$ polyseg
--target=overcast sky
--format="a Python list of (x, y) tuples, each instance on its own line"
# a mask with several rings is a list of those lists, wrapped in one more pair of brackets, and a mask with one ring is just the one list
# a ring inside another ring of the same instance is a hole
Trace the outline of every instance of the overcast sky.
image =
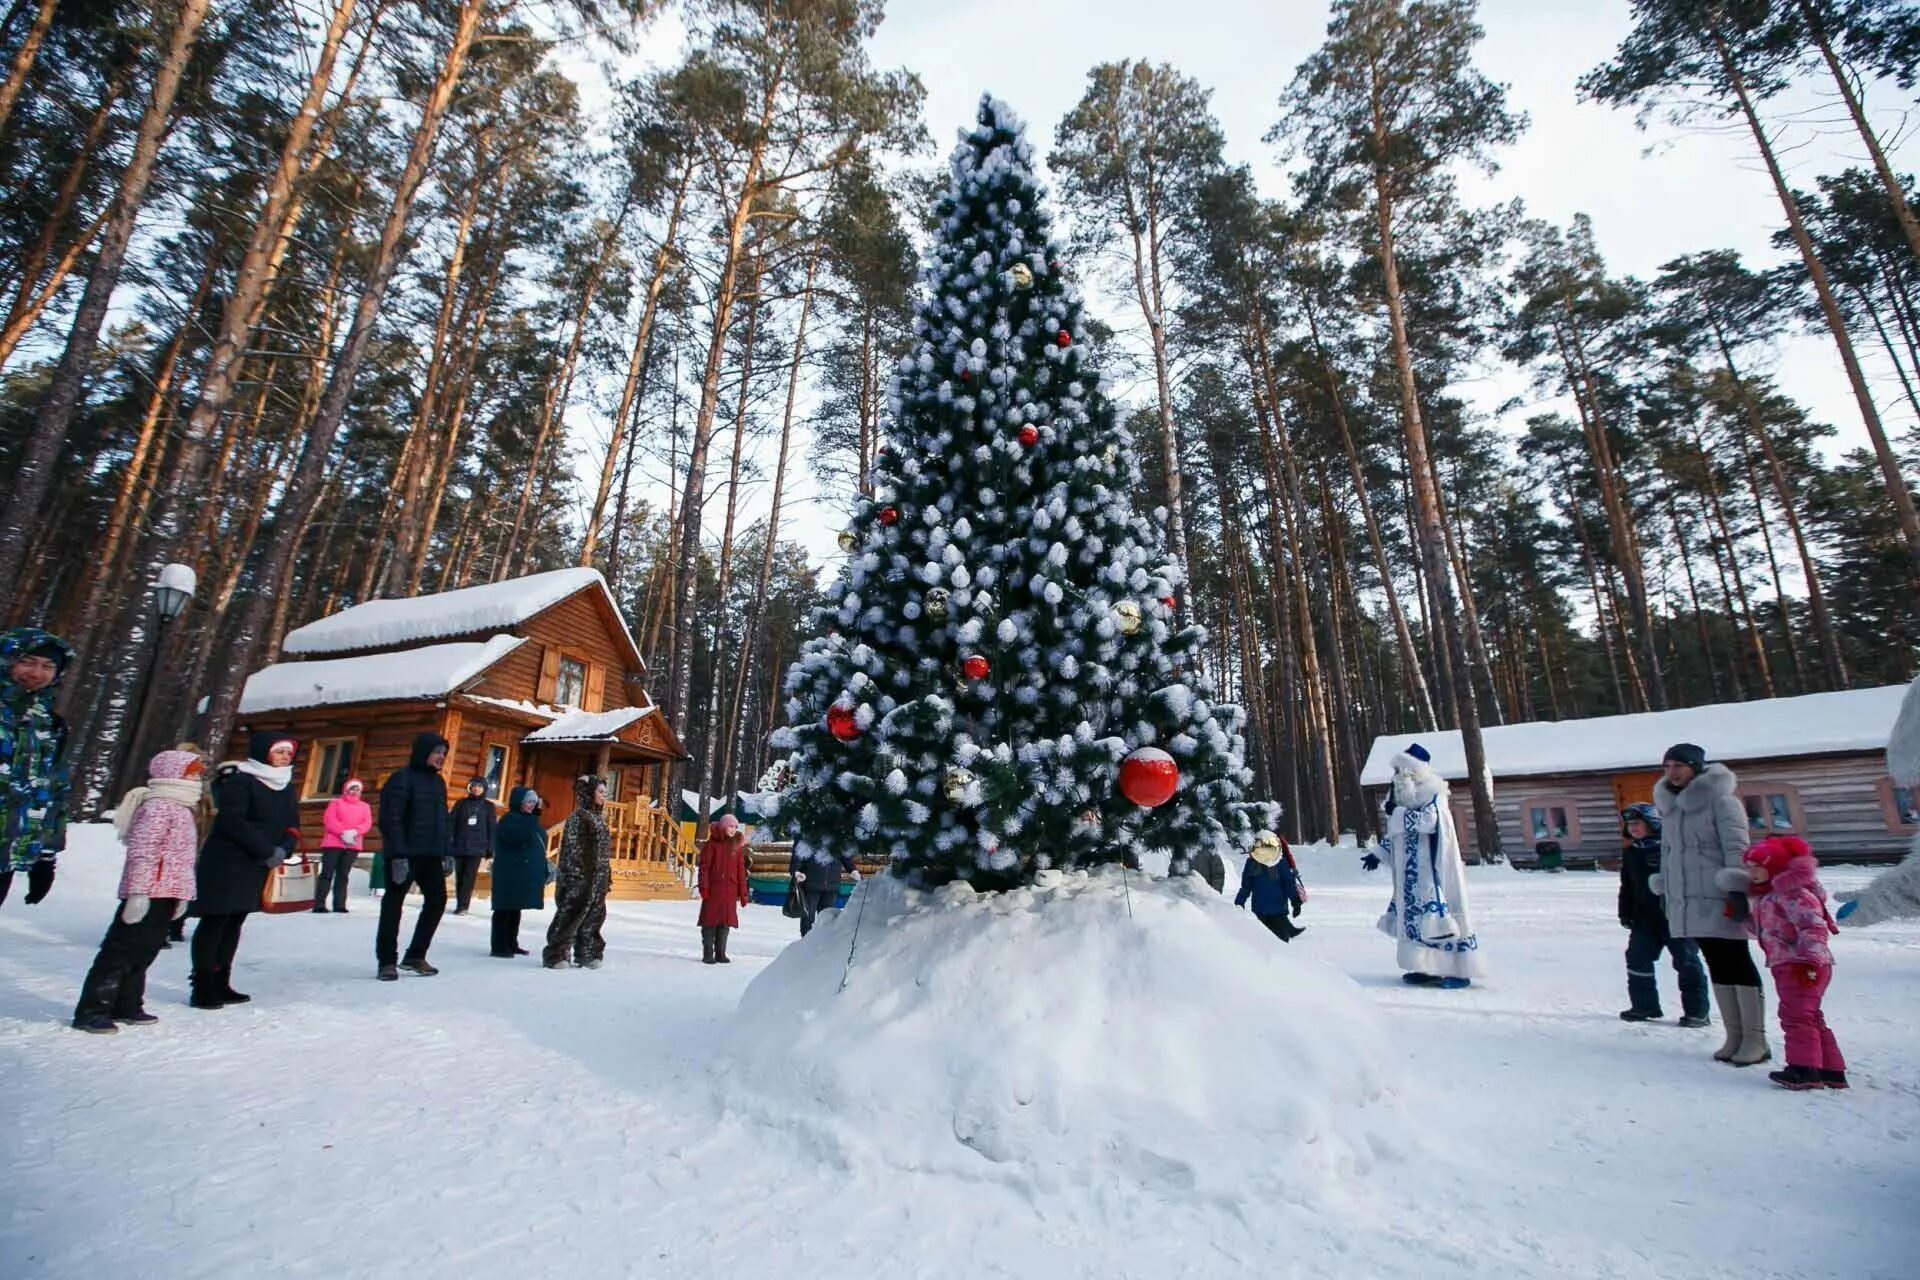
[[(1630, 112), (1579, 102), (1577, 78), (1609, 55), (1629, 26), (1627, 0), (1483, 0), (1480, 69), (1510, 89), (1510, 106), (1527, 114), (1531, 125), (1491, 178), (1470, 178), (1464, 189), (1476, 205), (1520, 196), (1531, 214), (1564, 224), (1577, 213), (1589, 213), (1611, 271), (1648, 277), (1679, 253), (1734, 248), (1755, 265), (1779, 260), (1769, 238), (1781, 223), (1780, 206), (1744, 132), (1683, 133), (1660, 124), (1641, 132)], [(894, 0), (871, 50), (876, 65), (913, 69), (927, 86), (926, 118), (938, 154), (944, 156), (985, 90), (1004, 98), (1023, 115), (1040, 154), (1050, 149), (1054, 126), (1082, 93), (1090, 66), (1123, 57), (1165, 61), (1210, 88), (1231, 161), (1252, 165), (1271, 196), (1285, 194), (1280, 156), (1261, 139), (1278, 117), (1277, 101), (1299, 62), (1323, 40), (1328, 6), (1315, 0), (962, 0)], [(1783, 343), (1777, 374), (1784, 388), (1838, 428), (1844, 445), (1866, 439), (1830, 339), (1819, 333)], [(1797, 121), (1781, 120), (1791, 181), (1810, 187), (1815, 175), (1863, 162), (1856, 141), (1809, 97), (1792, 103)], [(841, 512), (803, 476), (795, 502), (783, 518), (783, 534), (801, 540), (820, 560), (831, 556)], [(1474, 385), (1457, 389), (1490, 411), (1526, 386), (1514, 373), (1492, 368)], [(1882, 133), (1903, 132), (1898, 95), (1882, 91), (1875, 104)], [(1881, 387), (1882, 410), (1896, 430), (1911, 422)], [(1913, 167), (1911, 148), (1901, 146), (1895, 161)], [(1508, 415), (1515, 424), (1539, 406), (1527, 405)]]

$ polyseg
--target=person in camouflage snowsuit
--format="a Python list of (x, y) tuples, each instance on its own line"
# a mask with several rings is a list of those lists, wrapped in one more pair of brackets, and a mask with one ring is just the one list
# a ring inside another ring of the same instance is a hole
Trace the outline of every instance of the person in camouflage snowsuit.
[(58, 853), (65, 848), (69, 789), (68, 726), (53, 707), (57, 689), (72, 663), (72, 650), (64, 641), (38, 628), (18, 627), (0, 633), (0, 903), (5, 901), (16, 872), (27, 874), (26, 903), (38, 903), (51, 890)]
[(602, 932), (611, 877), (611, 835), (602, 812), (606, 803), (606, 782), (594, 775), (581, 775), (574, 783), (575, 808), (565, 823), (557, 865), (554, 896), (555, 912), (542, 958), (546, 968), (555, 969), (573, 966), (599, 969), (606, 949)]

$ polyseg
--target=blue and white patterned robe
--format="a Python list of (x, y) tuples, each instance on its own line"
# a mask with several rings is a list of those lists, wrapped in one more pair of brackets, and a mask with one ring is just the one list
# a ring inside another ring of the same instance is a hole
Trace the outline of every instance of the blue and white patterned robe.
[(1450, 811), (1448, 785), (1423, 762), (1402, 754), (1394, 759), (1395, 774), (1387, 820), (1385, 860), (1394, 894), (1377, 927), (1395, 940), (1398, 966), (1404, 971), (1444, 977), (1481, 977), (1480, 943), (1472, 925), (1459, 842)]

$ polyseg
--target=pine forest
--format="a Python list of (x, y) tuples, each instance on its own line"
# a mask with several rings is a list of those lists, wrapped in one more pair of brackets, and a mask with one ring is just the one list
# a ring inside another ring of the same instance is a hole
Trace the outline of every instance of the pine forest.
[[(83, 804), (107, 804), (117, 761), (187, 735), (226, 751), (242, 686), (294, 627), (368, 599), (429, 593), (580, 564), (604, 573), (649, 664), (649, 691), (691, 753), (675, 784), (708, 795), (753, 788), (790, 743), (787, 674), (829, 610), (885, 477), (909, 358), (954, 137), (975, 121), (931, 117), (922, 70), (877, 56), (881, 0), (8, 0), (0, 14), (0, 592), (7, 620), (66, 636), (81, 674), (64, 688)], [(1473, 763), (1485, 727), (1835, 690), (1911, 679), (1920, 630), (1920, 225), (1898, 125), (1920, 78), (1920, 9), (1892, 0), (1620, 0), (1622, 40), (1594, 50), (1570, 95), (1635, 122), (1650, 142), (1733, 136), (1770, 194), (1766, 257), (1706, 241), (1639, 276), (1608, 264), (1604, 224), (1474, 194), (1535, 124), (1479, 60), (1491, 15), (1473, 0), (1332, 0), (1320, 45), (1271, 62), (1266, 136), (1228, 140), (1207, 83), (1148, 55), (1093, 64), (1057, 50), (1079, 98), (1059, 119), (1025, 116), (1063, 263), (1087, 304), (1077, 335), (1137, 459), (1115, 527), (1157, 525), (1186, 584), (1167, 610), (1206, 632), (1203, 679), (1240, 712), (1253, 799), (1278, 801), (1290, 837), (1375, 831), (1359, 772), (1376, 735), (1458, 727)], [(1817, 413), (1781, 385), (1787, 341), (1818, 356), (1841, 395)], [(199, 586), (181, 618), (157, 628), (153, 588), (166, 563), (191, 566)], [(1811, 126), (1854, 162), (1809, 172), (1794, 146)], [(1522, 389), (1504, 413), (1470, 392), (1495, 371)], [(156, 671), (141, 744), (127, 715), (149, 660)], [(972, 86), (1021, 110), (1019, 84)], [(1481, 769), (1482, 838), (1498, 839)]]

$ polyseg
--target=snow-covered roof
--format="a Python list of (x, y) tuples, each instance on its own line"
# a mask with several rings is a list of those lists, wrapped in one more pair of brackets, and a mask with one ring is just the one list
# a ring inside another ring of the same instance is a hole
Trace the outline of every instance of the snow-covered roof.
[[(1709, 759), (1735, 761), (1884, 749), (1907, 688), (1905, 684), (1872, 688), (1587, 719), (1487, 727), (1483, 732), (1488, 767), (1493, 778), (1657, 769), (1667, 748), (1682, 741), (1703, 746)], [(1375, 740), (1362, 773), (1362, 785), (1382, 785), (1391, 780), (1391, 758), (1416, 741), (1430, 752), (1434, 768), (1446, 779), (1463, 779), (1468, 775), (1459, 731), (1428, 731), (1381, 736)]]
[(475, 679), (526, 641), (522, 638), (499, 634), (484, 642), (459, 642), (349, 658), (272, 664), (249, 677), (238, 709), (241, 715), (323, 706), (403, 699), (438, 699)]
[(281, 649), (288, 655), (317, 655), (397, 648), (450, 637), (508, 630), (583, 590), (596, 587), (604, 593), (630, 647), (634, 640), (598, 569), (570, 568), (430, 595), (368, 601), (289, 632)]
[(561, 714), (550, 724), (528, 734), (524, 741), (531, 743), (595, 741), (612, 739), (623, 729), (650, 713), (651, 706), (622, 708), (598, 713), (572, 711)]

